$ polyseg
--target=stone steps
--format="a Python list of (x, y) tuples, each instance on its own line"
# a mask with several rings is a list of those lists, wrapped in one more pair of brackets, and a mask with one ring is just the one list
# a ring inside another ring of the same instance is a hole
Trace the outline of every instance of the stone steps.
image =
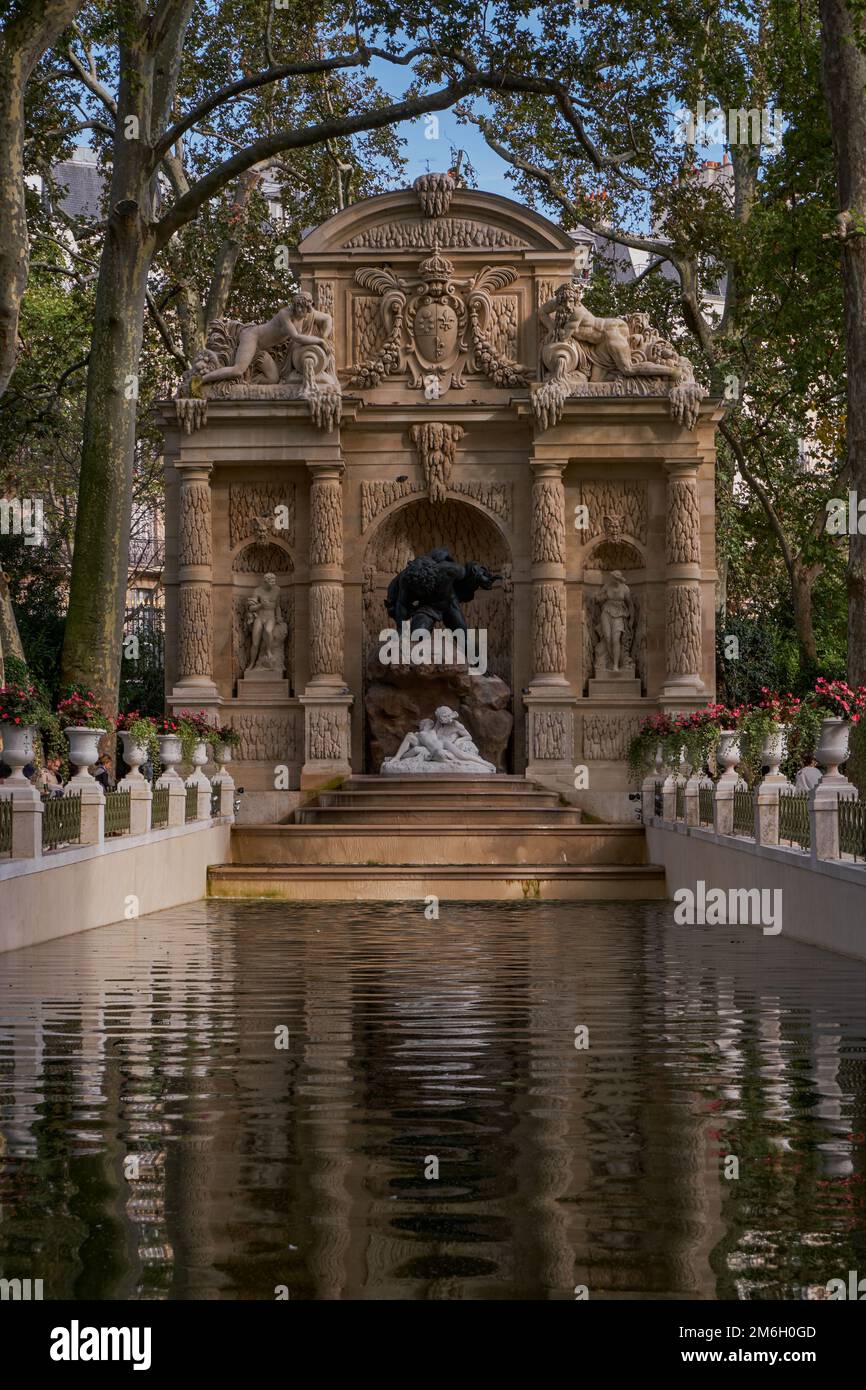
[(476, 795), (485, 797), (491, 793), (524, 794), (528, 791), (544, 791), (544, 789), (520, 776), (504, 774), (489, 776), (463, 775), (451, 775), (432, 778), (406, 777), (382, 777), (377, 775), (355, 774), (342, 783), (341, 791), (374, 791), (378, 794), (387, 794), (399, 791), (421, 796), (432, 792), (457, 791), (465, 795)]
[[(398, 807), (416, 806), (422, 799), (408, 794), (406, 789), (401, 787), (388, 791), (336, 791), (320, 792), (312, 804), (301, 809), (338, 808), (367, 809), (387, 813)], [(490, 792), (483, 800), (484, 810), (496, 808), (510, 809), (523, 808), (531, 813), (541, 809), (555, 809), (561, 807), (557, 792), (529, 790), (522, 793), (498, 791)], [(422, 803), (431, 810), (446, 809), (464, 810), (473, 800), (481, 804), (476, 797), (469, 798), (463, 791), (449, 791), (429, 790)], [(578, 810), (574, 807), (562, 809)]]
[[(453, 827), (459, 814), (457, 807), (432, 807), (420, 805), (415, 801), (393, 803), (385, 808), (346, 807), (329, 805), (300, 808), (294, 812), (293, 823), (306, 825), (315, 824), (328, 824), (333, 826), (358, 825), (387, 822), (395, 826), (413, 825), (444, 826)], [(486, 826), (530, 823), (541, 826), (580, 825), (582, 812), (577, 808), (550, 807), (528, 808), (522, 805), (489, 808), (486, 802), (482, 811)]]
[(460, 824), (433, 828), (432, 834), (421, 825), (395, 825), (390, 819), (356, 826), (333, 823), (234, 826), (232, 835), (233, 857), (235, 864), (420, 866), (427, 865), (532, 865), (644, 864), (646, 853), (643, 826), (595, 826), (572, 825), (544, 827), (533, 817), (520, 822), (501, 825), (473, 815)]
[(354, 865), (311, 866), (241, 865), (213, 865), (209, 872), (209, 895), (218, 898), (262, 898), (295, 901), (403, 901), (421, 904), (431, 894), (445, 901), (491, 901), (643, 900), (665, 898), (665, 869), (655, 865), (599, 864), (561, 867), (546, 865), (381, 866), (373, 872)]
[(234, 826), (232, 834), (232, 864), (212, 866), (208, 891), (215, 896), (319, 900), (418, 900), (431, 895), (453, 900), (474, 900), (663, 898), (664, 872), (646, 861), (646, 843), (642, 825), (583, 825), (579, 808), (561, 805), (557, 794), (517, 776), (385, 779), (358, 774), (338, 788), (324, 790), (296, 811), (288, 824)]

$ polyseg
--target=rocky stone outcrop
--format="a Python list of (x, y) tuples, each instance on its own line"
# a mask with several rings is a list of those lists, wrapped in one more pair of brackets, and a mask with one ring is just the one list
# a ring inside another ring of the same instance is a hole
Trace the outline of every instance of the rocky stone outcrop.
[(378, 772), (383, 759), (396, 754), (406, 733), (418, 727), (421, 719), (432, 717), (436, 708), (444, 704), (457, 711), (483, 758), (494, 764), (499, 772), (507, 771), (506, 756), (514, 721), (510, 710), (511, 690), (500, 677), (474, 675), (467, 666), (450, 668), (414, 666), (383, 667), (375, 656), (370, 665), (366, 705), (371, 767)]

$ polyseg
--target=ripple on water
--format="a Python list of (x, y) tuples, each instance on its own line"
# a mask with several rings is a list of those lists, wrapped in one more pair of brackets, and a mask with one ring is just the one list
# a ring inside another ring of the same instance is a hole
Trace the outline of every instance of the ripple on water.
[[(272, 1298), (280, 1285), (294, 1298), (573, 1298), (575, 1285), (587, 1284), (593, 1298), (802, 1298), (819, 1296), (826, 1281), (866, 1267), (866, 1051), (866, 966), (744, 928), (674, 927), (668, 904), (441, 904), (439, 921), (427, 921), (421, 904), (303, 904), (217, 901), (201, 903), (0, 956), (0, 1276), (43, 1278), (46, 1298)], [(739, 1160), (739, 1178), (724, 1177), (729, 1154)], [(588, 1028), (588, 1048), (574, 1046), (579, 1028)]]

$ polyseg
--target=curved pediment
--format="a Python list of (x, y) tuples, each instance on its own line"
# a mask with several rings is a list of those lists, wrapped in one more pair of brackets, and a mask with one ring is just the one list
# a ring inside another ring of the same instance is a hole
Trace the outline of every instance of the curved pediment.
[(372, 197), (342, 210), (308, 234), (297, 247), (301, 258), (315, 257), (323, 253), (420, 252), (432, 250), (525, 251), (565, 252), (573, 257), (575, 248), (570, 236), (550, 220), (508, 198), (467, 188), (440, 189), (437, 197), (425, 196), (424, 181), (446, 177), (432, 174), (417, 180), (414, 187)]

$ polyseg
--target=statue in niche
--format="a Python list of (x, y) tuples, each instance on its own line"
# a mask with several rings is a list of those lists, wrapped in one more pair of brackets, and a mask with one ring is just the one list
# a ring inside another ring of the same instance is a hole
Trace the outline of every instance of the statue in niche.
[(601, 675), (634, 677), (633, 647), (637, 623), (637, 605), (621, 572), (617, 570), (603, 576), (600, 595), (594, 599), (589, 599), (592, 630), (595, 635), (594, 652), (595, 675)]
[(706, 389), (695, 381), (691, 363), (654, 329), (645, 313), (631, 313), (624, 317), (597, 317), (583, 303), (583, 286), (577, 282), (565, 282), (538, 311), (546, 336), (541, 349), (542, 364), (549, 375), (532, 399), (540, 427), (544, 430), (560, 420), (564, 402), (569, 396), (592, 394), (659, 394), (652, 379), (665, 378), (671, 383), (667, 390), (672, 417), (689, 428), (694, 428)]
[(267, 673), (279, 679), (283, 678), (285, 663), (284, 651), (288, 627), (281, 613), (279, 588), (274, 573), (267, 573), (246, 604), (246, 626), (251, 633), (249, 662), (244, 675)]
[(306, 399), (313, 422), (321, 428), (333, 429), (341, 416), (341, 388), (336, 372), (333, 342), (333, 320), (329, 313), (315, 308), (310, 294), (300, 291), (267, 322), (246, 324), (232, 320), (216, 320), (209, 325), (207, 341), (181, 380), (176, 397), (177, 415), (188, 434), (201, 427), (207, 420), (207, 401), (212, 398), (255, 399)]
[(396, 753), (382, 762), (380, 771), (382, 775), (400, 776), (413, 775), (427, 776), (480, 775), (495, 775), (495, 765), (482, 758), (474, 742), (455, 711), (446, 706), (436, 708), (434, 719), (426, 718), (421, 720), (417, 731), (408, 731)]
[(490, 590), (503, 576), (490, 573), (486, 566), (472, 560), (463, 566), (454, 561), (447, 548), (437, 548), (411, 560), (389, 584), (385, 601), (386, 610), (399, 630), (404, 622), (410, 622), (410, 631), (432, 631), (438, 622), (450, 630), (467, 631), (467, 625), (460, 604), (472, 600), (479, 589)]

